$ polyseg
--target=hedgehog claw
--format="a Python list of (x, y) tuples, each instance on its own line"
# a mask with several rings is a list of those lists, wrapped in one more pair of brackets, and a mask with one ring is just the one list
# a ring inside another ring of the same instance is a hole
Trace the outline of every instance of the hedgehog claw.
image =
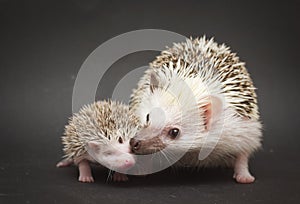
[(92, 176), (84, 175), (85, 176), (80, 175), (78, 181), (85, 183), (93, 183), (94, 181), (93, 177)]

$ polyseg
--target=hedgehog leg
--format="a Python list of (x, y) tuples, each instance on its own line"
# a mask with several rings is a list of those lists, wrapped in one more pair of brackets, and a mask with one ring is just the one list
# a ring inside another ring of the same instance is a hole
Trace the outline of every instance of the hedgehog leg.
[(250, 173), (248, 167), (248, 155), (242, 154), (237, 157), (237, 158), (234, 165), (234, 173), (233, 178), (239, 183), (245, 183), (243, 184), (249, 183), (253, 183), (255, 179)]
[(87, 160), (83, 160), (78, 163), (79, 173), (79, 179), (77, 179), (81, 182), (90, 183), (94, 182), (93, 176), (92, 175), (90, 166), (88, 161)]
[(127, 175), (125, 174), (120, 173), (116, 172), (113, 174), (113, 181), (127, 181), (128, 179)]
[(64, 159), (62, 160), (56, 164), (56, 167), (60, 168), (61, 167), (65, 167), (69, 166), (74, 163), (73, 159)]

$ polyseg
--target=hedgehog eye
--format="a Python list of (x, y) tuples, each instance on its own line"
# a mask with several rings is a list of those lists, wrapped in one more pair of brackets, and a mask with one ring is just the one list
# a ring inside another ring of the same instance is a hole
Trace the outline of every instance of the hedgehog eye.
[(146, 116), (146, 122), (149, 122), (149, 112)]
[(119, 137), (118, 141), (121, 145), (123, 143), (123, 139), (120, 137)]
[(169, 129), (168, 135), (173, 139), (174, 139), (178, 136), (180, 131), (179, 130), (178, 128), (174, 128), (170, 130)]

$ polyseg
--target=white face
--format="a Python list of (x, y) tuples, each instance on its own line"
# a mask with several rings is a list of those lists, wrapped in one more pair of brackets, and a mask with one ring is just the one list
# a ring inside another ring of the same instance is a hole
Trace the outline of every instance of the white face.
[(137, 110), (137, 114), (142, 122), (143, 128), (138, 132), (134, 138), (136, 141), (132, 147), (135, 154), (150, 154), (166, 148), (172, 152), (185, 151), (188, 149), (200, 147), (198, 146), (202, 144), (202, 139), (207, 135), (214, 120), (217, 120), (222, 112), (223, 102), (216, 96), (206, 96), (198, 103), (195, 101), (190, 101), (180, 95), (173, 95), (166, 91), (161, 89), (154, 89), (141, 103), (141, 104)]
[(184, 132), (182, 128), (182, 113), (179, 107), (175, 100), (171, 105), (163, 102), (168, 101), (164, 98), (173, 101), (172, 95), (158, 91), (154, 90), (154, 92), (149, 96), (148, 100), (144, 100), (142, 105), (140, 109), (138, 109), (139, 116), (142, 123), (143, 128), (136, 134), (135, 139), (140, 141), (139, 144), (139, 149), (135, 148), (134, 151), (137, 154), (146, 154), (153, 153), (164, 149), (167, 145), (170, 149), (175, 144), (179, 142), (178, 139), (184, 135)]
[(125, 173), (128, 169), (132, 168), (135, 164), (135, 157), (134, 155), (130, 153), (130, 148), (129, 141), (122, 141), (122, 139), (119, 139), (119, 141), (109, 142), (108, 144), (104, 144), (97, 142), (92, 141), (88, 143), (87, 148), (89, 154), (98, 162), (104, 166), (110, 169), (121, 173)]
[(192, 77), (184, 79), (176, 75), (176, 72), (168, 73), (170, 70), (166, 68), (165, 72), (152, 73), (150, 77), (150, 83), (149, 90), (145, 92), (142, 99), (136, 109), (136, 113), (144, 126), (135, 136), (132, 143), (132, 148), (135, 154), (150, 154), (165, 149), (174, 152), (181, 151), (185, 151), (192, 148), (196, 149), (202, 144), (202, 140), (210, 129), (213, 121), (217, 121), (223, 110), (223, 99), (217, 95), (212, 95), (207, 89), (207, 84), (201, 82), (201, 78)]

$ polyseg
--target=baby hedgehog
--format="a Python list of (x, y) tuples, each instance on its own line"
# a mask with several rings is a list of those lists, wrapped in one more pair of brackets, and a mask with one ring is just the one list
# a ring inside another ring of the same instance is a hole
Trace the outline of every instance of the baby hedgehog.
[(84, 106), (79, 112), (74, 114), (70, 119), (68, 125), (66, 125), (64, 134), (62, 137), (62, 142), (64, 146), (65, 159), (58, 163), (56, 167), (62, 167), (70, 165), (73, 163), (79, 166), (79, 181), (84, 182), (93, 182), (94, 180), (91, 173), (89, 162), (97, 162), (111, 170), (116, 171), (113, 176), (113, 181), (124, 181), (128, 180), (127, 176), (124, 173), (136, 164), (134, 155), (130, 153), (129, 141), (137, 132), (139, 123), (137, 117), (135, 117), (126, 105), (117, 102), (109, 101), (99, 101), (92, 104)]
[[(137, 115), (144, 126), (130, 142), (133, 151), (137, 154), (148, 154), (161, 151), (167, 157), (169, 162), (179, 165), (202, 167), (213, 166), (229, 166), (234, 168), (234, 177), (238, 183), (252, 183), (255, 179), (248, 171), (248, 159), (255, 151), (261, 147), (261, 139), (262, 135), (257, 102), (257, 98), (251, 78), (245, 67), (245, 63), (240, 61), (236, 54), (223, 44), (219, 45), (211, 39), (204, 38), (188, 39), (184, 42), (178, 43), (164, 51), (150, 64), (151, 68), (147, 70), (139, 82), (131, 97), (130, 107)], [(182, 153), (182, 157), (177, 161), (173, 156)]]

